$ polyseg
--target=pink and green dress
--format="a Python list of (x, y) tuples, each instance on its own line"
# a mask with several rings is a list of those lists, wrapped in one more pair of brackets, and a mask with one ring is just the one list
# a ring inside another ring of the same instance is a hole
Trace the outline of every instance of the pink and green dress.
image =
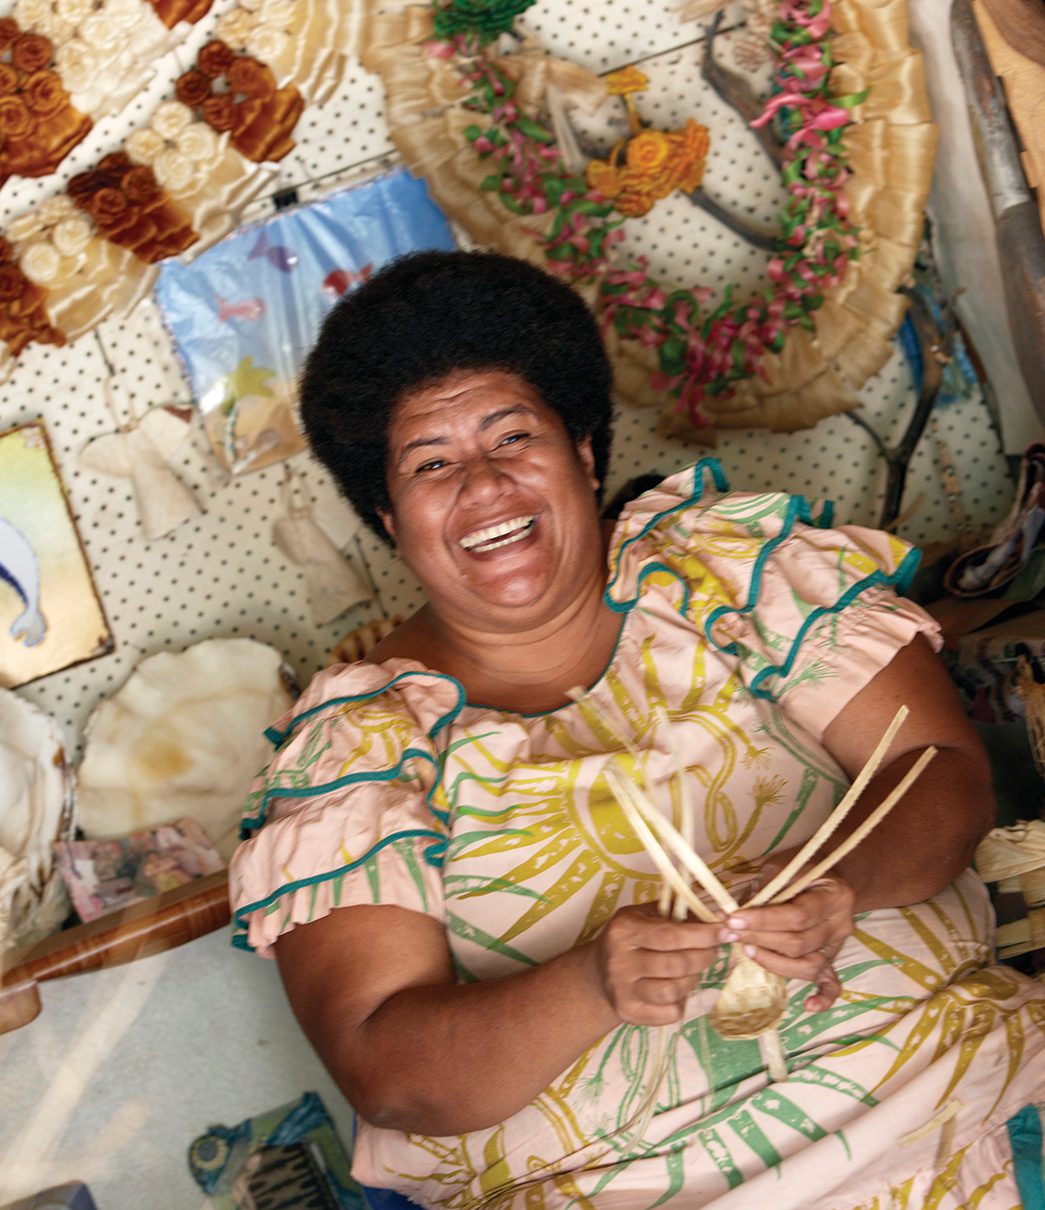
[[(920, 632), (936, 640), (933, 620), (901, 595), (917, 556), (890, 534), (831, 523), (799, 496), (726, 492), (716, 464), (704, 460), (631, 503), (618, 521), (610, 547), (607, 601), (622, 619), (617, 649), (585, 701), (540, 714), (516, 714), (469, 702), (457, 680), (406, 658), (327, 668), (271, 732), (277, 753), (252, 790), (231, 880), (237, 943), (268, 956), (280, 934), (344, 905), (390, 904), (430, 915), (443, 924), (460, 980), (487, 980), (525, 969), (595, 936), (618, 907), (656, 899), (661, 881), (604, 780), (626, 734), (639, 751), (644, 779), (667, 812), (679, 812), (675, 748), (683, 754), (698, 814), (693, 844), (726, 884), (742, 882), (761, 857), (804, 841), (829, 814), (848, 783), (821, 743), (824, 730), (851, 697)], [(836, 962), (844, 993), (830, 1011), (810, 1015), (801, 1007), (811, 988), (793, 981), (781, 1032), (790, 1070), (786, 1082), (769, 1082), (757, 1041), (723, 1041), (706, 1020), (727, 971), (727, 950), (692, 996), (678, 1033), (623, 1024), (576, 1059), (538, 1098), (498, 1126), (448, 1138), (408, 1134), (360, 1123), (353, 1172), (364, 1185), (395, 1189), (423, 1206), (533, 1210), (556, 1207), (628, 1208), (730, 1206), (1010, 1209), (1020, 1204), (1008, 1120), (1045, 1099), (1045, 986), (992, 963), (992, 914), (982, 882), (970, 871), (926, 904), (863, 914)], [(634, 1128), (655, 1082), (655, 1110), (640, 1138)]]

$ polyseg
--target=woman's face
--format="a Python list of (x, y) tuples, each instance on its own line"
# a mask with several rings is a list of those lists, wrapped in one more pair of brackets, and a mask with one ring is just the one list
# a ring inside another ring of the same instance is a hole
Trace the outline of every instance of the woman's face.
[(534, 388), (514, 374), (495, 370), (458, 373), (433, 386), (411, 393), (400, 402), (390, 424), (387, 478), (391, 509), (381, 517), (397, 547), (425, 589), (438, 616), (470, 626), (522, 629), (550, 621), (581, 592), (602, 588), (604, 564), (594, 492), (598, 485), (589, 438), (575, 444), (558, 415), (544, 403)]

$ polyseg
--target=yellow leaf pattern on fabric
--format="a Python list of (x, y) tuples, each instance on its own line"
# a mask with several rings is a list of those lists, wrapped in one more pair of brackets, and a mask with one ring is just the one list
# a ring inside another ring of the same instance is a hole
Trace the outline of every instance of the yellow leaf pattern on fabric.
[[(461, 686), (408, 661), (390, 661), (388, 693), (375, 691), (376, 665), (329, 673), (332, 697), (371, 696), (318, 713), (287, 741), (255, 791), (355, 780), (327, 800), (272, 798), (272, 867), (252, 898), (236, 904), (255, 936), (351, 903), (388, 902), (453, 919), (450, 950), (461, 979), (502, 979), (593, 939), (619, 907), (656, 901), (660, 878), (605, 783), (608, 762), (618, 762), (677, 823), (682, 813), (672, 749), (682, 752), (696, 819), (694, 846), (731, 887), (751, 878), (770, 849), (800, 844), (828, 817), (845, 789), (845, 776), (819, 742), (854, 682), (863, 683), (931, 621), (888, 589), (910, 556), (902, 541), (859, 528), (819, 529), (806, 502), (767, 493), (721, 497), (688, 470), (625, 509), (612, 542), (608, 599), (625, 617), (614, 657), (585, 700), (529, 717), (467, 704)], [(578, 1210), (583, 1206), (681, 1210), (732, 1196), (741, 1207), (751, 1180), (774, 1210), (830, 1205), (837, 1210), (1009, 1210), (1014, 1201), (1011, 1172), (996, 1173), (996, 1156), (1006, 1154), (1005, 1120), (1031, 1101), (1045, 1099), (1045, 987), (990, 965), (992, 914), (983, 886), (970, 872), (925, 904), (864, 914), (835, 960), (843, 993), (827, 1013), (804, 1012), (808, 987), (793, 980), (783, 1031), (790, 1066), (788, 1080), (769, 1085), (756, 1042), (723, 1040), (706, 1022), (725, 974), (725, 949), (687, 1001), (684, 1024), (676, 1032), (623, 1024), (593, 1044), (528, 1105), (499, 1125), (451, 1138), (404, 1135), (360, 1124), (356, 1158), (361, 1176), (447, 1210)], [(940, 1131), (900, 1148), (896, 1136), (909, 1132), (912, 1100), (927, 1116), (958, 1100), (953, 1154), (936, 1157)], [(476, 1036), (476, 1079), (501, 1078), (487, 1040)], [(643, 1140), (629, 1134), (652, 1088), (657, 1100)], [(372, 868), (342, 875), (331, 889), (349, 854)], [(301, 709), (324, 706), (322, 678)]]

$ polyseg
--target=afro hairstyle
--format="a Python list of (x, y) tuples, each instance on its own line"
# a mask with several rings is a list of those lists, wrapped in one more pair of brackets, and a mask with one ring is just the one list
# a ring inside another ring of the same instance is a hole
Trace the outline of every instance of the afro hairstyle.
[(578, 294), (566, 284), (528, 262), (494, 253), (427, 251), (408, 254), (388, 264), (355, 291), (344, 296), (326, 318), (304, 366), (300, 387), (301, 418), (310, 446), (360, 516), (383, 540), (390, 541), (378, 512), (390, 508), (386, 476), (388, 430), (396, 405), (408, 394), (437, 384), (458, 371), (502, 370), (520, 376), (559, 415), (574, 442), (590, 436), (597, 479), (604, 481), (611, 437), (611, 368), (595, 319)]

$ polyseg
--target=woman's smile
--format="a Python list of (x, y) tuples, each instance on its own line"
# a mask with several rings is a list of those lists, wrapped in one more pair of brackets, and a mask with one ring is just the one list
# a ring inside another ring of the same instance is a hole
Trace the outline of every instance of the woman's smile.
[(518, 543), (531, 535), (537, 522), (536, 516), (521, 516), (477, 530), (460, 539), (458, 543), (472, 554), (485, 554)]

